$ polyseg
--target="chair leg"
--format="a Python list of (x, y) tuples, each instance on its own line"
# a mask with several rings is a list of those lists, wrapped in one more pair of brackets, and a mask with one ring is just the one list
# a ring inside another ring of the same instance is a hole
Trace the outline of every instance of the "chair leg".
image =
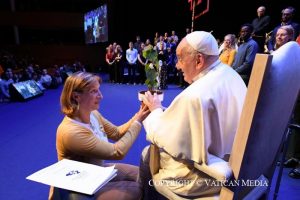
[(276, 200), (278, 196), (279, 189), (282, 176), (283, 169), (285, 160), (285, 157), (287, 152), (289, 139), (290, 139), (291, 131), (291, 130), (292, 129), (288, 128), (285, 139), (284, 140), (283, 145), (283, 149), (282, 158), (281, 158), (279, 170), (276, 182), (274, 193), (273, 199)]

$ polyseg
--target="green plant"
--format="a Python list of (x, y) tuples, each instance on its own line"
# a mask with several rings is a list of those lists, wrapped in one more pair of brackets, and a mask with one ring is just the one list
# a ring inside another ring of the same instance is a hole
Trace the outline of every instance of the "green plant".
[(154, 50), (152, 46), (148, 46), (144, 48), (143, 53), (143, 57), (147, 59), (148, 61), (145, 67), (146, 78), (145, 83), (147, 86), (149, 91), (152, 91), (157, 89), (158, 85), (157, 79), (158, 75), (158, 70), (159, 62), (157, 57), (158, 55), (156, 51)]

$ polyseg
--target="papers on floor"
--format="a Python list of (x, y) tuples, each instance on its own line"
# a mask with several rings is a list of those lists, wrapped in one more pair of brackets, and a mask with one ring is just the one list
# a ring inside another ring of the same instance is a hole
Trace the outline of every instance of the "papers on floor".
[(64, 159), (52, 165), (38, 171), (27, 177), (26, 179), (49, 185), (56, 187), (78, 192), (91, 195), (95, 193), (109, 181), (116, 176), (117, 171), (114, 166), (108, 167), (103, 167), (95, 165), (80, 162), (71, 160)]

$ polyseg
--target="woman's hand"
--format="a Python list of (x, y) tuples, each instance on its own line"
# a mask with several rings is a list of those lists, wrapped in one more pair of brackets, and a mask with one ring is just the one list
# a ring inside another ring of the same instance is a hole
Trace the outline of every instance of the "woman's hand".
[(150, 113), (150, 112), (149, 108), (145, 105), (143, 105), (145, 104), (141, 105), (139, 110), (135, 115), (135, 119), (141, 123)]

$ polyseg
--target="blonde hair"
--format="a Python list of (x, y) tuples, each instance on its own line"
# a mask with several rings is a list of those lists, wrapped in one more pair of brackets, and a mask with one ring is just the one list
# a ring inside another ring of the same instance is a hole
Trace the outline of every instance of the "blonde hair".
[(294, 28), (290, 25), (286, 25), (279, 27), (278, 30), (281, 29), (285, 30), (286, 31), (288, 36), (289, 36), (289, 40), (287, 41), (292, 41), (294, 38)]
[(74, 114), (77, 110), (79, 106), (77, 101), (72, 96), (73, 92), (75, 92), (82, 93), (84, 90), (89, 89), (90, 85), (96, 81), (97, 82), (101, 83), (102, 81), (100, 77), (94, 74), (86, 72), (76, 72), (67, 78), (65, 83), (60, 97), (61, 111), (64, 114), (68, 116), (73, 116)]
[(230, 39), (230, 46), (233, 50), (234, 49), (236, 48), (235, 44), (236, 46), (236, 36), (233, 34), (228, 34), (224, 37), (229, 37)]

